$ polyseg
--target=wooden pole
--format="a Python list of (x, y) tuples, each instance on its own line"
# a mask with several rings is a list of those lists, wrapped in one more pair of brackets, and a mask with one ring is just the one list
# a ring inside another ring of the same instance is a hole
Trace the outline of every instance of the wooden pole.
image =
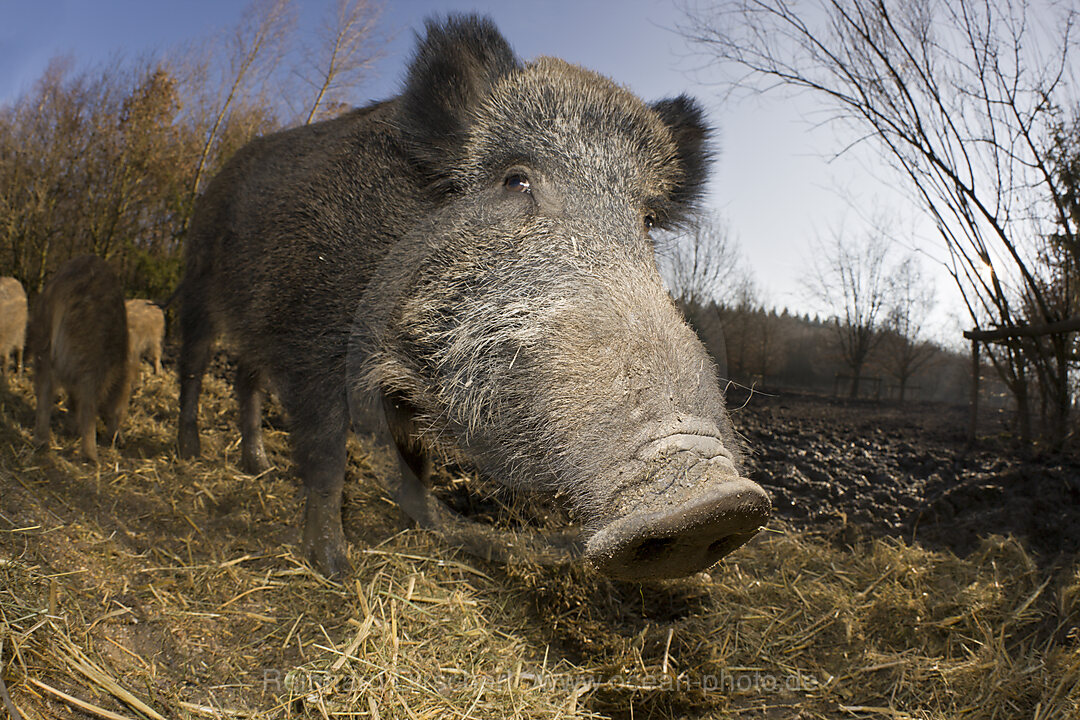
[(969, 427), (968, 437), (969, 443), (974, 444), (976, 437), (976, 431), (978, 416), (978, 408), (980, 373), (980, 357), (979, 340), (971, 339), (972, 365), (972, 374), (971, 393), (969, 406), (970, 410)]

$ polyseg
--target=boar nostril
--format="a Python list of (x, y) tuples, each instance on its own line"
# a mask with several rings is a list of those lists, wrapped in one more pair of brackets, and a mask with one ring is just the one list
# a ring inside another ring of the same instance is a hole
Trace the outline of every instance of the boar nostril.
[(665, 537), (659, 538), (650, 538), (642, 541), (634, 551), (635, 558), (638, 560), (644, 560), (651, 559), (665, 552), (674, 543), (674, 538)]
[(707, 551), (710, 555), (719, 553), (724, 550), (725, 550), (731, 539), (729, 535), (713, 542), (708, 546)]

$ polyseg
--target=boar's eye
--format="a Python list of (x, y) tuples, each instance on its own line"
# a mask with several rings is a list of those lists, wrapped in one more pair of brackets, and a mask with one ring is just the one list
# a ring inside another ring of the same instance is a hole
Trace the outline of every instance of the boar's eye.
[(651, 214), (644, 215), (644, 225), (647, 232), (657, 225), (657, 221), (656, 216)]
[(531, 185), (527, 176), (523, 173), (519, 171), (510, 171), (504, 180), (504, 187), (510, 191), (524, 193), (531, 193)]

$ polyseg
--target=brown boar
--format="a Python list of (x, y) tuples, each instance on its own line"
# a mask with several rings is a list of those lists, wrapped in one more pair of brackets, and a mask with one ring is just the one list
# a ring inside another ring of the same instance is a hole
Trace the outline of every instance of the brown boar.
[(161, 372), (161, 359), (165, 328), (165, 319), (163, 309), (157, 304), (147, 299), (128, 299), (125, 304), (129, 336), (131, 361), (136, 364), (145, 358), (151, 362), (155, 376)]
[(27, 320), (27, 298), (21, 283), (14, 277), (1, 277), (0, 282), (0, 364), (5, 375), (9, 372), (9, 362), (14, 354), (14, 372), (18, 372), (22, 369)]
[[(680, 576), (705, 568), (749, 539), (767, 519), (771, 505), (762, 489), (740, 475), (740, 448), (730, 428), (714, 364), (661, 285), (650, 229), (677, 226), (691, 216), (707, 174), (706, 128), (698, 105), (685, 95), (648, 104), (606, 78), (553, 58), (521, 62), (488, 19), (454, 16), (426, 26), (400, 96), (319, 123), (256, 139), (232, 158), (197, 203), (186, 248), (186, 274), (182, 283), (179, 448), (184, 458), (199, 455), (198, 397), (215, 336), (225, 332), (237, 352), (243, 464), (252, 473), (265, 467), (259, 415), (261, 381), (268, 378), (286, 410), (296, 461), (307, 491), (302, 550), (324, 572), (337, 575), (348, 567), (341, 513), (350, 392), (367, 411), (351, 418), (398, 452), (401, 475), (415, 481), (435, 452), (465, 458), (485, 475), (517, 487), (550, 490), (565, 499), (590, 536), (584, 554), (606, 574), (627, 578)], [(425, 500), (406, 509), (423, 516)]]
[(65, 390), (80, 435), (82, 454), (90, 461), (97, 462), (96, 422), (99, 412), (106, 425), (106, 438), (114, 439), (126, 414), (130, 387), (130, 372), (128, 332), (123, 292), (119, 278), (104, 260), (94, 255), (85, 255), (69, 260), (60, 267), (34, 303), (28, 333), (28, 348), (34, 364), (37, 407), (34, 441), (42, 446), (49, 443), (51, 410), (58, 387)]

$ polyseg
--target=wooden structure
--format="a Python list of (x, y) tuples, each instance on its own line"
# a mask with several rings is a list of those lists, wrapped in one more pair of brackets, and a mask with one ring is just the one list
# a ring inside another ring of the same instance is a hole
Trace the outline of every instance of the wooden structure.
[(1008, 326), (991, 330), (968, 330), (963, 333), (964, 338), (971, 341), (972, 363), (972, 380), (968, 437), (970, 442), (974, 442), (978, 415), (978, 404), (980, 377), (980, 343), (1008, 343), (1009, 341), (1025, 337), (1039, 337), (1047, 335), (1080, 331), (1080, 318), (1072, 318), (1042, 325)]

